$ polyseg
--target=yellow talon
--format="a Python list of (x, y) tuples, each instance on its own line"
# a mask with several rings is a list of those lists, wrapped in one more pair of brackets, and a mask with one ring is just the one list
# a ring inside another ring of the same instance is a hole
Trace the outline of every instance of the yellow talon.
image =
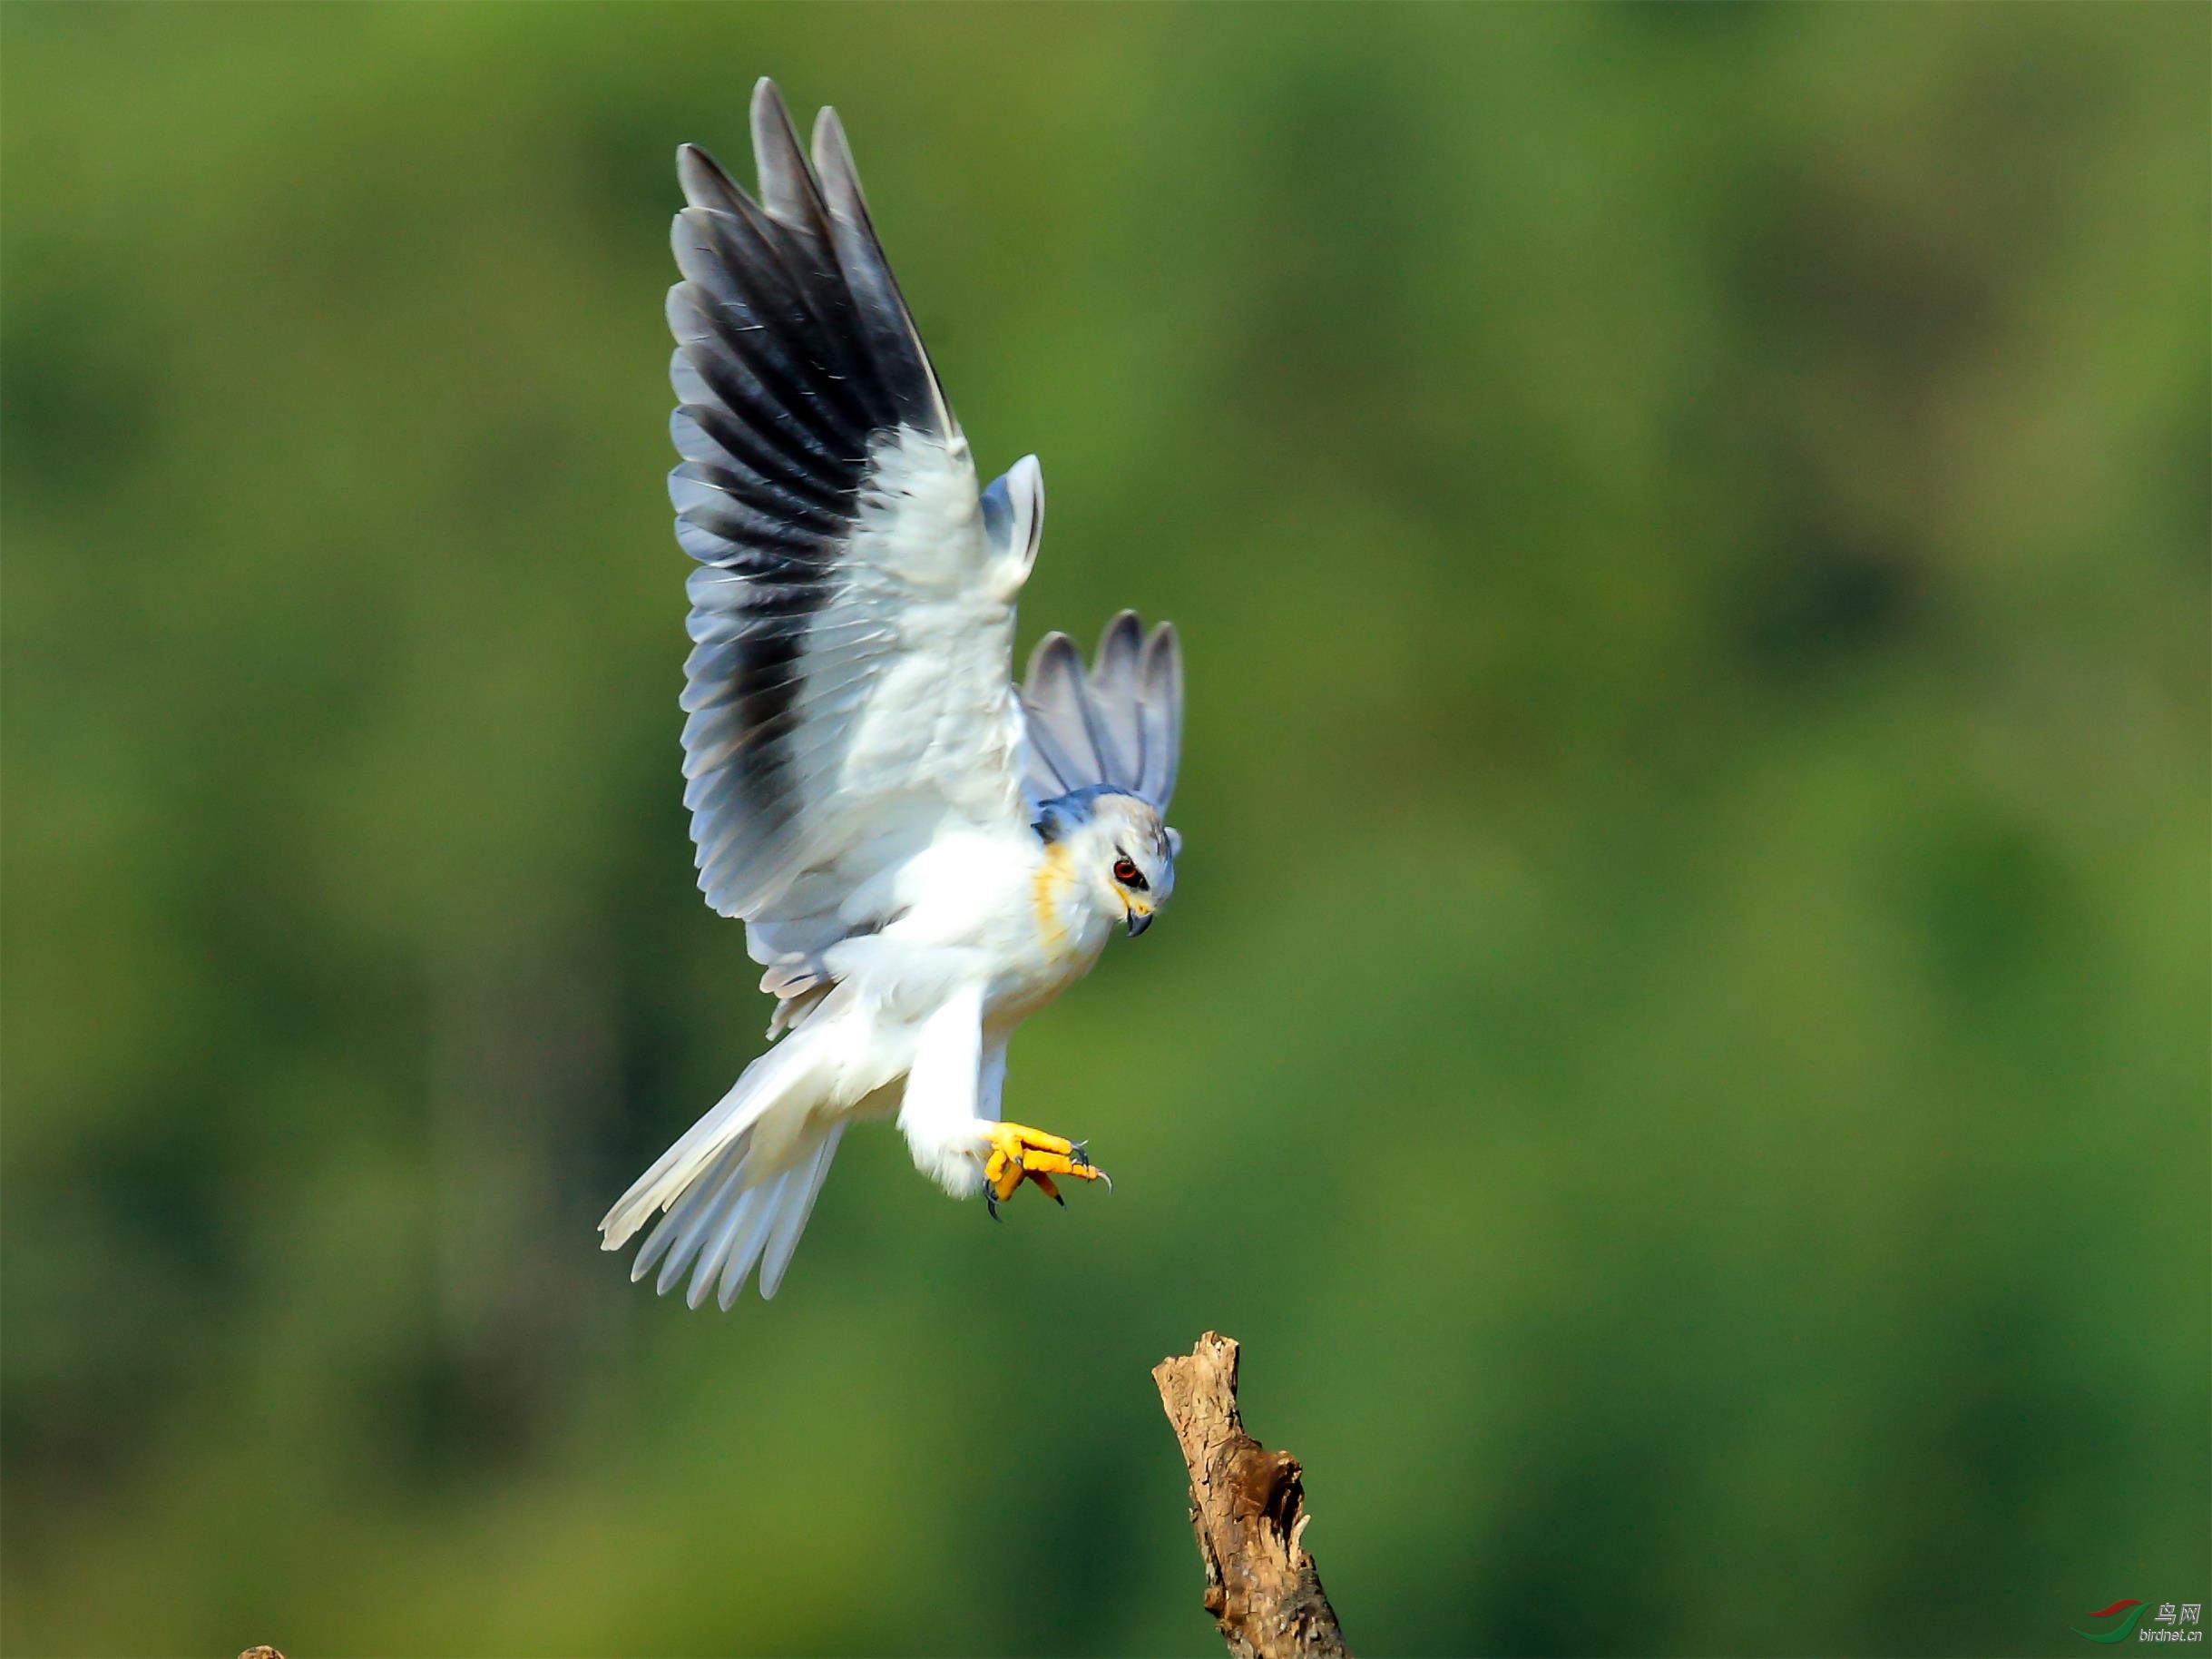
[(1018, 1124), (1003, 1123), (993, 1125), (986, 1135), (992, 1150), (984, 1168), (987, 1194), (993, 1203), (1009, 1200), (1027, 1179), (1058, 1202), (1061, 1197), (1052, 1177), (1066, 1176), (1086, 1181), (1111, 1181), (1092, 1163), (1081, 1147), (1066, 1139)]

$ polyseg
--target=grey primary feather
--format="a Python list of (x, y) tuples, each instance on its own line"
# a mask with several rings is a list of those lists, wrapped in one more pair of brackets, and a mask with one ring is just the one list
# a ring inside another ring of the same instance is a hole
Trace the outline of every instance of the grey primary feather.
[(687, 793), (702, 889), (717, 911), (744, 915), (791, 872), (786, 853), (807, 777), (798, 751), (801, 687), (823, 709), (860, 682), (869, 639), (816, 627), (847, 581), (843, 563), (867, 481), (871, 441), (905, 425), (945, 438), (957, 431), (871, 224), (841, 127), (824, 112), (810, 172), (777, 91), (764, 80), (754, 93), (751, 128), (760, 177), (757, 201), (701, 151), (686, 145), (677, 162), (687, 205), (673, 220), (671, 241), (682, 280), (670, 291), (673, 443), (682, 460), (669, 479), (680, 545), (702, 566), (690, 579), (691, 652), (684, 696)]
[(856, 315), (902, 421), (922, 431), (948, 435), (954, 428), (934, 371), (873, 227), (847, 141), (835, 110), (824, 107), (817, 115), (813, 143), (814, 162), (829, 208), (833, 246), (854, 301)]
[(1183, 718), (1183, 672), (1179, 637), (1171, 624), (1161, 623), (1146, 642), (1138, 672), (1140, 723), (1144, 735), (1143, 758), (1137, 791), (1164, 813), (1177, 782)]
[(1122, 612), (1108, 623), (1089, 674), (1073, 643), (1064, 633), (1049, 633), (1033, 651), (1023, 691), (1029, 749), (1027, 790), (1038, 802), (1091, 785), (1107, 784), (1141, 796), (1164, 814), (1173, 791), (1179, 752), (1182, 689), (1179, 645), (1172, 624), (1161, 623), (1147, 636), (1135, 612)]
[(1134, 612), (1124, 611), (1111, 620), (1103, 633), (1091, 668), (1088, 685), (1099, 717), (1103, 749), (1110, 744), (1117, 764), (1125, 773), (1139, 771), (1144, 746), (1140, 720), (1138, 669), (1143, 641), (1141, 624)]

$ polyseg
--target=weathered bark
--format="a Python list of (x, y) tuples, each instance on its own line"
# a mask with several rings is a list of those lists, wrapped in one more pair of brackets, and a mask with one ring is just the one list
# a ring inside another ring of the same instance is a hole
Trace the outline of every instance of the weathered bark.
[(1205, 1607), (1215, 1617), (1232, 1659), (1348, 1659), (1347, 1649), (1312, 1559), (1299, 1541), (1307, 1522), (1300, 1465), (1288, 1452), (1268, 1452), (1244, 1431), (1237, 1401), (1238, 1344), (1209, 1330), (1188, 1357), (1170, 1357), (1153, 1368), (1152, 1375), (1189, 1470), (1192, 1497), (1190, 1517), (1206, 1572)]

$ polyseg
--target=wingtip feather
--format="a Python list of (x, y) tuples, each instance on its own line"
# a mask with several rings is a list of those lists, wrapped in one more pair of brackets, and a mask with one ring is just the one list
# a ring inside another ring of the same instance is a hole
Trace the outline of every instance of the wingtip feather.
[(1033, 649), (1024, 677), (1024, 686), (1033, 690), (1042, 688), (1043, 672), (1048, 663), (1057, 664), (1064, 658), (1072, 658), (1075, 672), (1080, 674), (1082, 668), (1080, 653), (1069, 635), (1062, 632), (1052, 630), (1041, 638)]
[(789, 111), (772, 80), (764, 76), (757, 83), (751, 104), (750, 127), (760, 200), (769, 214), (782, 223), (817, 236), (826, 234), (825, 210)]
[(727, 212), (736, 211), (736, 202), (744, 196), (742, 190), (707, 149), (693, 142), (680, 144), (676, 153), (676, 170), (680, 189), (689, 208)]
[(817, 113), (812, 133), (811, 153), (814, 167), (832, 212), (864, 224), (867, 221), (866, 204), (847, 137), (834, 106), (824, 106)]

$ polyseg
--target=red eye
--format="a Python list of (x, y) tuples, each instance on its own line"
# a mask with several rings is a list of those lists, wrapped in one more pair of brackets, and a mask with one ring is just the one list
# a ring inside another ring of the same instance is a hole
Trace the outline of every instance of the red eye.
[(1116, 880), (1124, 885), (1136, 885), (1140, 881), (1139, 871), (1131, 860), (1124, 857), (1117, 860), (1112, 867), (1111, 873)]

